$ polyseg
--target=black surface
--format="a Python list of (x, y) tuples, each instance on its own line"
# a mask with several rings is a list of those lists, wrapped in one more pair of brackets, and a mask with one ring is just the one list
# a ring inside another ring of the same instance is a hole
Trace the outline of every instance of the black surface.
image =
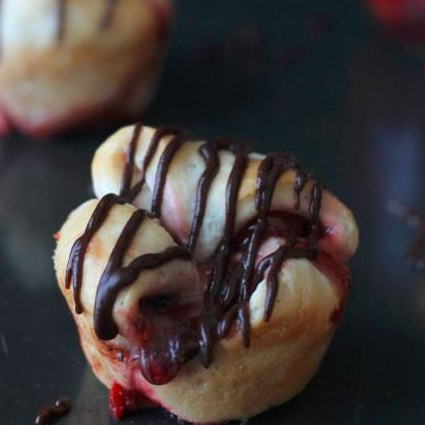
[[(385, 211), (386, 200), (395, 198), (415, 207), (425, 209), (425, 80), (423, 75), (424, 49), (409, 47), (384, 35), (369, 19), (361, 2), (341, 0), (251, 1), (244, 2), (181, 0), (179, 18), (158, 97), (145, 118), (149, 124), (178, 124), (206, 137), (230, 135), (248, 140), (252, 146), (262, 151), (281, 150), (292, 152), (354, 210), (360, 226), (363, 244), (353, 263), (353, 285), (348, 309), (320, 372), (304, 392), (290, 403), (251, 420), (251, 424), (378, 425), (425, 424), (425, 275), (411, 272), (403, 260), (414, 235)], [(52, 236), (70, 211), (90, 196), (89, 166), (92, 154), (107, 133), (41, 143), (14, 136), (0, 144), (0, 425), (30, 425), (40, 407), (64, 394), (70, 397), (75, 408), (60, 424), (100, 425), (115, 423), (108, 417), (106, 390), (97, 382), (85, 362), (70, 315), (56, 287), (51, 259), (54, 242)], [(123, 422), (155, 425), (173, 423), (160, 413), (143, 413)], [(241, 47), (244, 33), (252, 34), (257, 27), (263, 42)]]

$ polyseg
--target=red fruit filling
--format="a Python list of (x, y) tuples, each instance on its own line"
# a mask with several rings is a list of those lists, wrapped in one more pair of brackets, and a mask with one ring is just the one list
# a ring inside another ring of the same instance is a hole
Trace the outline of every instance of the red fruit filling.
[(141, 393), (139, 391), (127, 390), (123, 388), (120, 384), (114, 382), (111, 387), (109, 394), (109, 406), (111, 415), (117, 420), (121, 420), (124, 416), (125, 412), (132, 411), (136, 411), (142, 409), (148, 409), (157, 407), (157, 405), (148, 399)]

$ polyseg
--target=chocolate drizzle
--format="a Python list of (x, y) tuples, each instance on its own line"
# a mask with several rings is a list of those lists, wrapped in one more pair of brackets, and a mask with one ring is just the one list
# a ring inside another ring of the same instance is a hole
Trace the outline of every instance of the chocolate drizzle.
[(75, 305), (75, 311), (77, 314), (81, 314), (83, 310), (80, 298), (81, 286), (82, 284), (84, 260), (88, 246), (94, 236), (106, 219), (109, 212), (115, 203), (122, 203), (122, 200), (116, 195), (112, 194), (108, 194), (100, 200), (93, 213), (82, 236), (76, 240), (72, 247), (67, 266), (65, 282), (66, 289), (69, 289), (72, 282)]
[(161, 214), (162, 202), (165, 185), (169, 168), (173, 159), (184, 142), (184, 138), (182, 136), (179, 131), (172, 131), (174, 135), (173, 139), (169, 143), (164, 150), (160, 158), (157, 169), (156, 176), (155, 184), (153, 192), (151, 212), (154, 218), (160, 218)]
[(133, 134), (127, 152), (125, 168), (121, 185), (121, 189), (120, 192), (122, 196), (127, 197), (129, 192), (131, 188), (132, 180), (134, 172), (135, 160), (135, 154), (141, 134), (143, 127), (141, 123), (137, 123), (134, 128)]
[(53, 406), (46, 407), (41, 410), (37, 416), (35, 420), (35, 425), (45, 425), (49, 423), (52, 419), (61, 417), (69, 413), (71, 406), (68, 397), (62, 397), (58, 400), (57, 400)]
[(297, 211), (300, 209), (301, 199), (300, 199), (302, 191), (303, 191), (306, 185), (309, 178), (309, 174), (299, 169), (295, 180), (294, 188), (295, 200), (295, 205), (294, 209)]
[[(283, 245), (256, 264), (260, 248), (270, 229), (270, 218), (275, 188), (281, 176), (290, 171), (297, 173), (294, 184), (295, 210), (301, 209), (301, 195), (305, 190), (310, 176), (301, 169), (292, 156), (277, 153), (266, 156), (259, 164), (255, 200), (257, 215), (245, 232), (242, 243), (237, 247), (235, 227), (239, 194), (249, 159), (249, 153), (242, 143), (232, 140), (220, 140), (203, 143), (198, 151), (205, 164), (205, 169), (198, 182), (191, 230), (189, 235), (187, 247), (172, 247), (161, 253), (142, 255), (123, 268), (124, 257), (148, 213), (141, 210), (134, 212), (124, 228), (114, 248), (98, 285), (95, 306), (95, 330), (98, 337), (103, 340), (113, 339), (118, 331), (112, 316), (113, 306), (120, 291), (135, 282), (143, 270), (157, 268), (174, 260), (190, 261), (191, 255), (195, 251), (204, 219), (211, 186), (220, 168), (219, 152), (226, 151), (234, 155), (234, 161), (227, 183), (225, 197), (225, 218), (223, 234), (212, 261), (202, 265), (208, 269), (210, 277), (205, 295), (203, 312), (197, 320), (181, 324), (179, 328), (174, 324), (168, 327), (172, 331), (161, 330), (156, 322), (152, 342), (145, 342), (149, 348), (142, 347), (140, 354), (141, 370), (147, 380), (157, 385), (169, 382), (177, 373), (182, 364), (198, 353), (202, 363), (207, 368), (211, 362), (213, 349), (218, 340), (227, 336), (235, 323), (239, 327), (245, 347), (250, 347), (250, 319), (249, 300), (260, 282), (266, 278), (266, 297), (264, 320), (270, 321), (278, 292), (278, 277), (282, 264), (288, 260), (303, 258), (314, 260), (318, 254), (318, 243), (322, 229), (319, 219), (322, 196), (322, 186), (317, 183), (312, 183), (308, 211), (308, 220), (299, 218), (285, 230)], [(172, 136), (160, 155), (156, 172), (150, 217), (160, 218), (164, 191), (170, 165), (181, 147), (190, 140), (181, 130), (166, 128), (157, 130), (148, 146), (140, 172), (139, 182), (132, 186), (135, 170), (135, 159), (142, 128), (139, 123), (135, 128), (127, 152), (127, 158), (119, 196), (110, 194), (105, 196), (96, 207), (83, 235), (74, 243), (68, 263), (66, 281), (67, 288), (73, 283), (76, 311), (82, 313), (80, 297), (84, 258), (91, 239), (104, 222), (113, 205), (133, 201), (144, 188), (147, 171), (163, 138)], [(234, 261), (235, 248), (241, 260)]]
[[(145, 155), (142, 167), (140, 180), (131, 188), (131, 183), (134, 171), (135, 161), (135, 156), (142, 129), (141, 124), (137, 124), (134, 131), (127, 154), (127, 158), (123, 176), (121, 191), (121, 196), (125, 198), (131, 203), (142, 191), (144, 187), (147, 169), (149, 168), (150, 164), (158, 149), (161, 140), (168, 136), (177, 136), (180, 130), (168, 127), (161, 128), (156, 131), (150, 143), (147, 151)], [(164, 179), (164, 175), (160, 178)]]
[(190, 254), (186, 249), (179, 247), (172, 247), (159, 254), (146, 254), (136, 258), (127, 267), (121, 267), (123, 258), (144, 218), (144, 211), (138, 210), (133, 215), (123, 231), (114, 249), (107, 266), (103, 274), (98, 287), (95, 306), (95, 330), (98, 337), (103, 340), (109, 340), (115, 338), (118, 332), (117, 328), (112, 317), (112, 312), (115, 301), (120, 291), (134, 283), (142, 271), (152, 269), (158, 268), (174, 260), (190, 260)]

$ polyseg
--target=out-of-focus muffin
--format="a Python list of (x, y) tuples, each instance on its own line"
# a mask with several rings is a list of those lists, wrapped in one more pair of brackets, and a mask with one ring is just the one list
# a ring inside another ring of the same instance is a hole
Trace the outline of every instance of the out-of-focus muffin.
[(47, 0), (27, 1), (4, 0), (1, 5), (0, 26), (0, 134), (6, 134), (15, 128), (38, 138), (90, 126), (97, 126), (135, 116), (141, 113), (152, 97), (162, 60), (173, 13), (173, 7), (169, 0)]

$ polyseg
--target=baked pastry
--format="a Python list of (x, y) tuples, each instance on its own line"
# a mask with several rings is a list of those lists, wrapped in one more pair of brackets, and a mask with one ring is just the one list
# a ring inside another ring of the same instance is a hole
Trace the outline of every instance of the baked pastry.
[(288, 400), (300, 392), (315, 374), (328, 347), (345, 304), (349, 283), (349, 273), (345, 264), (355, 252), (358, 242), (358, 230), (352, 214), (341, 202), (303, 171), (292, 157), (283, 154), (261, 155), (249, 152), (243, 144), (232, 140), (194, 141), (179, 129), (163, 128), (157, 130), (139, 125), (119, 130), (98, 149), (92, 164), (93, 182), (97, 199), (88, 201), (72, 213), (58, 234), (54, 260), (59, 285), (74, 315), (84, 351), (97, 377), (109, 388), (112, 412), (119, 419), (127, 411), (149, 406), (162, 406), (178, 418), (195, 423), (213, 423), (245, 419)]
[(3, 0), (1, 4), (0, 27), (1, 50), (0, 73), (0, 134), (6, 134), (14, 127), (33, 136), (48, 136), (78, 127), (101, 124), (138, 115), (147, 105), (152, 96), (164, 52), (173, 12), (172, 3), (168, 0), (45, 0), (19, 2), (12, 0)]

